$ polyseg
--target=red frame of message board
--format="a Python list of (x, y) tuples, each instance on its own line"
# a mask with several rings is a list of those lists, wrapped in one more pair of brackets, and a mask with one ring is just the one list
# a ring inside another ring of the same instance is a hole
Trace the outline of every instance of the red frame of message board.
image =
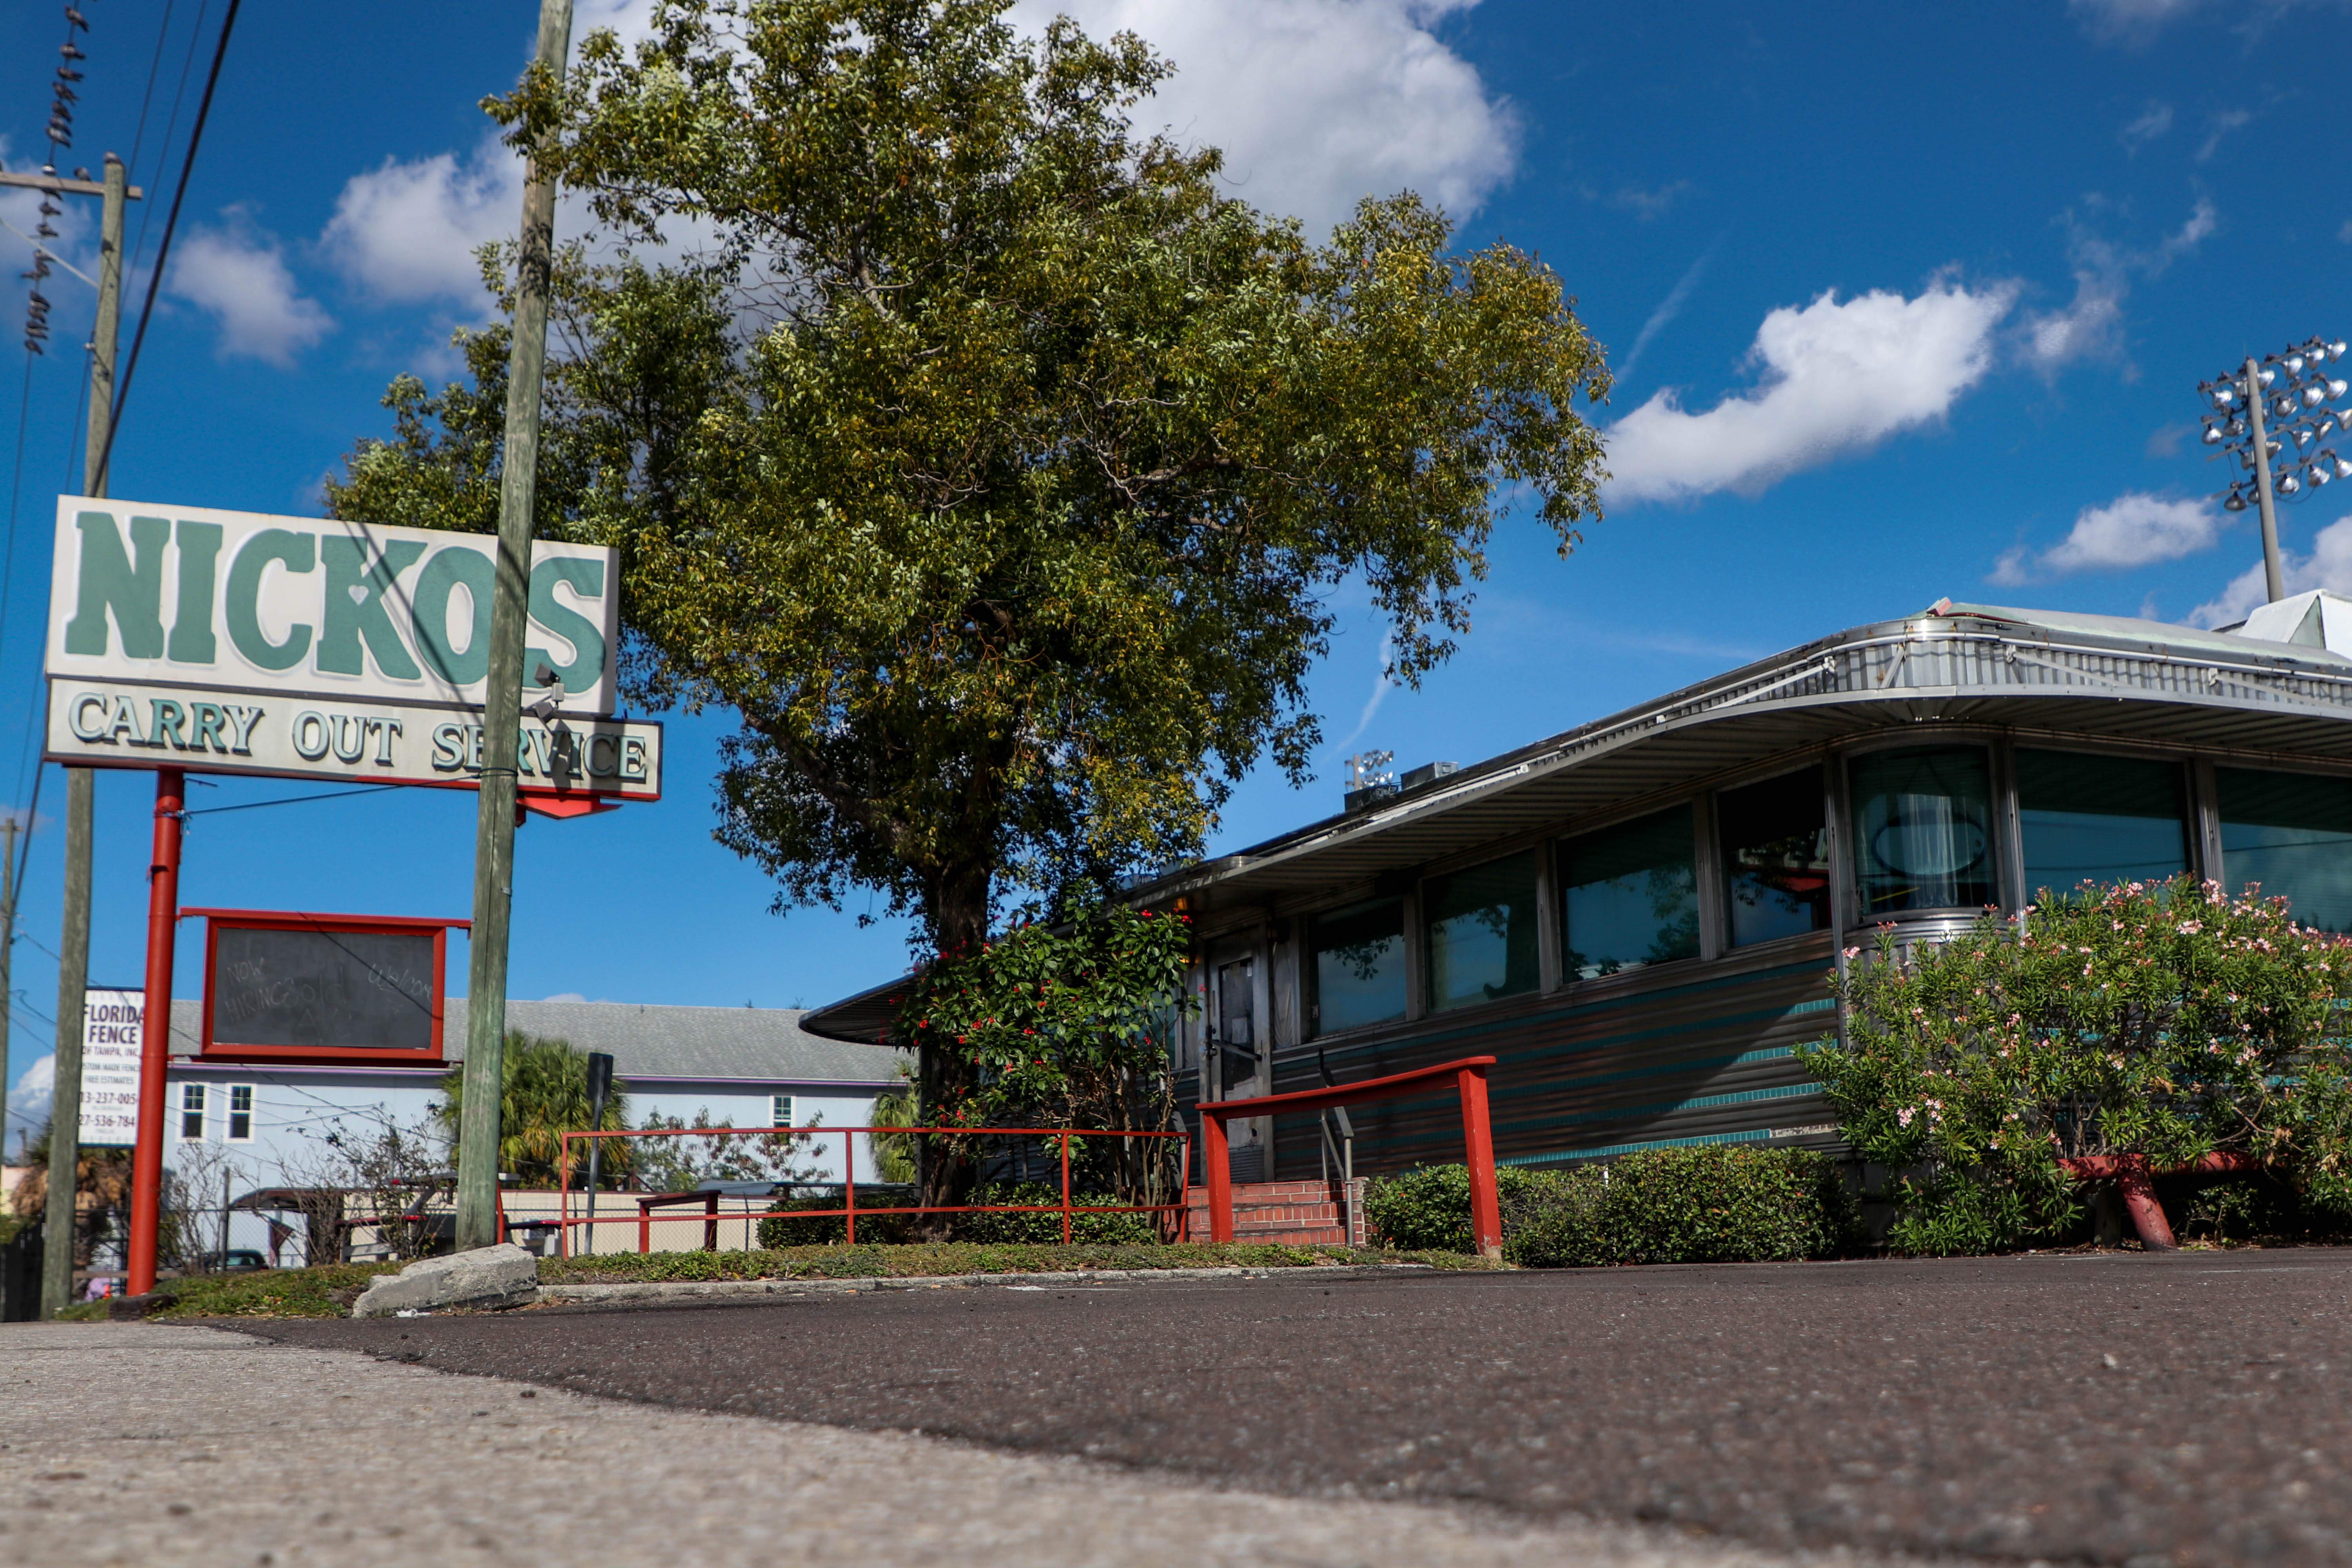
[[(181, 917), (202, 916), (207, 921), (200, 1058), (218, 1060), (336, 1063), (370, 1062), (393, 1065), (443, 1066), (447, 932), (450, 929), (470, 930), (471, 921), (412, 917), (361, 916), (291, 911), (184, 909)], [(217, 936), (225, 929), (332, 931), (357, 934), (408, 934), (429, 930), (434, 933), (434, 971), (431, 1009), (431, 1046), (425, 1049), (237, 1044), (216, 1039), (214, 1026)]]

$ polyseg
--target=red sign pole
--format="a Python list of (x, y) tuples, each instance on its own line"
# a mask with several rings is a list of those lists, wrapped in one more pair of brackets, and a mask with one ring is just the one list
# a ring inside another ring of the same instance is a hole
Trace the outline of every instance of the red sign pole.
[(136, 1145), (134, 1154), (131, 1213), (126, 1260), (128, 1294), (144, 1294), (154, 1287), (162, 1197), (171, 998), (174, 963), (184, 784), (181, 769), (158, 769), (155, 814)]

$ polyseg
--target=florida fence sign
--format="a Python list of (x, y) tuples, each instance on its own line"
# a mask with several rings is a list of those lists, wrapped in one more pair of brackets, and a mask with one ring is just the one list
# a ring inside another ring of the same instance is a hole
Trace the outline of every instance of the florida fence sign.
[[(59, 498), (45, 668), (48, 680), (46, 756), (59, 763), (416, 784), (470, 784), (478, 781), (496, 546), (494, 536), (72, 497)], [(541, 694), (527, 676), (543, 668), (555, 674), (560, 704), (546, 721), (524, 717), (520, 787), (653, 799), (660, 791), (661, 727), (615, 717), (619, 583), (612, 550), (541, 542), (533, 545), (525, 661), (527, 700)]]

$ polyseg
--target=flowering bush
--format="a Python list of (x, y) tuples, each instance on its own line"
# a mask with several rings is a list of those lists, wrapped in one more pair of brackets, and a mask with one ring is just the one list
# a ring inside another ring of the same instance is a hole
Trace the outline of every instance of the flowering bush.
[(1838, 1113), (1842, 1133), (1864, 1158), (1898, 1171), (1894, 1247), (1924, 1254), (1994, 1250), (2063, 1229), (2081, 1216), (2074, 1183), (2057, 1162), (2080, 1155), (2138, 1155), (2159, 1172), (2218, 1152), (2252, 1156), (2322, 1214), (2352, 1215), (2352, 1104), (2344, 998), (2352, 995), (2352, 944), (2294, 922), (2284, 900), (2227, 897), (2216, 885), (2187, 879), (2044, 896), (2021, 917), (1983, 919), (1964, 936), (1901, 952), (1883, 931), (1874, 955), (1849, 948), (1846, 975), (1832, 984), (1847, 1018), (1845, 1043), (1828, 1038), (1799, 1049)]

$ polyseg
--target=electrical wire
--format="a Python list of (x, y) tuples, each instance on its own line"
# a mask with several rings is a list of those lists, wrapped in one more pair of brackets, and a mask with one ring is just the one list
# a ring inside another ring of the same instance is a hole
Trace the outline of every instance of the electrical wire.
[[(189, 76), (208, 9), (209, 0), (200, 6), (184, 51), (183, 65), (164, 132), (157, 166), (159, 171), (168, 163), (168, 155)], [(139, 228), (130, 253), (123, 276), (130, 277), (135, 274), (139, 260), (144, 255), (144, 242), (154, 205), (152, 198), (143, 203)]]
[(99, 451), (95, 470), (100, 487), (107, 483), (111, 447), (120, 431), (121, 417), (150, 321), (157, 290), (168, 263), (169, 253), (188, 184), (241, 0), (229, 0), (178, 180), (159, 247), (157, 264), (151, 273), (131, 352), (114, 392), (105, 441)]
[(135, 169), (143, 142), (143, 133), (149, 112), (162, 58), (168, 37), (175, 0), (166, 0), (146, 84), (127, 167)]
[(404, 787), (399, 784), (385, 784), (318, 793), (304, 795), (236, 804), (215, 807), (184, 810), (181, 815), (186, 818), (266, 807), (305, 803), (353, 795), (367, 795)]

